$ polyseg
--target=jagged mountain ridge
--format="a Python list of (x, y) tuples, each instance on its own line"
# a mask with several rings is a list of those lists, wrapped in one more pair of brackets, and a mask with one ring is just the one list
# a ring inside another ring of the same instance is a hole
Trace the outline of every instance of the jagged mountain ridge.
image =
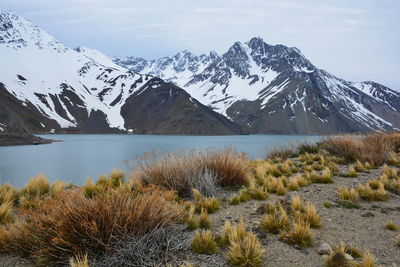
[[(114, 63), (111, 59), (98, 51), (82, 47), (72, 49), (65, 46), (49, 34), (21, 16), (8, 12), (0, 12), (0, 53), (2, 61), (0, 65), (0, 90), (3, 95), (8, 95), (0, 103), (0, 109), (5, 117), (17, 118), (22, 123), (22, 127), (35, 132), (118, 132), (122, 131), (146, 133), (151, 127), (151, 133), (158, 134), (168, 133), (185, 134), (230, 134), (243, 132), (239, 126), (207, 107), (203, 106), (180, 88), (152, 76), (131, 71)], [(132, 121), (129, 117), (136, 116), (136, 106), (128, 107), (134, 97), (141, 95), (146, 95), (148, 99), (141, 97), (142, 101), (156, 101), (159, 105), (153, 105), (143, 112), (139, 120)], [(157, 122), (154, 118), (149, 118), (146, 113), (158, 112), (164, 110), (164, 126), (161, 130), (156, 128)], [(182, 123), (201, 120), (201, 126), (195, 127), (180, 124), (175, 133), (171, 125), (177, 124), (177, 118), (183, 118)], [(184, 110), (173, 108), (184, 104), (188, 110), (197, 111), (183, 114)], [(171, 95), (160, 92), (161, 90), (176, 93)], [(169, 109), (165, 109), (164, 105), (168, 105)], [(171, 109), (175, 114), (169, 113)]]
[(158, 76), (183, 88), (204, 104), (227, 116), (233, 121), (250, 128), (252, 133), (323, 133), (395, 130), (400, 128), (400, 93), (373, 82), (351, 82), (338, 78), (315, 66), (296, 48), (292, 48), (281, 45), (269, 45), (258, 37), (243, 43), (237, 42), (221, 55), (214, 52), (197, 56), (186, 50), (173, 56), (149, 61), (144, 59), (131, 57), (123, 58), (114, 58), (114, 62), (131, 70)]

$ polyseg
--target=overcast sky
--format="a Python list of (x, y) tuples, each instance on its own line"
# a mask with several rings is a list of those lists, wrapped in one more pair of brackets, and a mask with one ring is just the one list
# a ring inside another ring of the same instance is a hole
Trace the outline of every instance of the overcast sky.
[(354, 81), (371, 80), (376, 81), (400, 91), (400, 0), (392, 0), (231, 0), (0, 0), (0, 10), (5, 11), (11, 10), (29, 19), (53, 35), (62, 42), (71, 47), (82, 45), (100, 50), (110, 56), (125, 56), (130, 55), (151, 59), (174, 54), (179, 51), (186, 49), (196, 53), (207, 53), (212, 50), (223, 53), (236, 41), (246, 41), (255, 36), (260, 36), (268, 43), (298, 47), (316, 66), (342, 78)]

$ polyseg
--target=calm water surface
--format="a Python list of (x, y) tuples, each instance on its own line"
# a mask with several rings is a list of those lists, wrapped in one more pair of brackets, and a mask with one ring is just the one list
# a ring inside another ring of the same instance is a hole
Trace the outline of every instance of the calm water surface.
[(187, 150), (191, 149), (202, 150), (209, 148), (223, 148), (230, 145), (239, 151), (246, 152), (249, 157), (264, 157), (266, 153), (272, 149), (294, 145), (305, 141), (310, 142), (318, 140), (319, 136), (267, 135), (215, 136), (185, 136), (141, 135), (70, 135), (39, 135), (42, 137), (64, 141), (47, 145), (29, 146), (20, 146), (0, 147), (0, 183), (10, 183), (16, 186), (21, 186), (27, 182), (30, 177), (39, 174), (45, 174), (51, 181), (60, 180), (74, 183), (79, 185), (84, 183), (86, 177), (97, 178), (99, 174), (108, 173), (115, 169), (129, 170), (125, 161), (131, 161), (135, 158), (155, 149), (159, 152), (176, 152), (183, 149)]

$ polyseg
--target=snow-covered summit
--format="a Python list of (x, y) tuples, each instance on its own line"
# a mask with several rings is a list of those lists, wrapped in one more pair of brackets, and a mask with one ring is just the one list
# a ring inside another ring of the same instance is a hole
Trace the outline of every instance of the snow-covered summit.
[[(298, 48), (281, 45), (271, 45), (267, 43), (260, 37), (255, 37), (245, 42), (236, 42), (221, 55), (212, 52), (208, 55), (197, 56), (185, 50), (184, 55), (191, 55), (182, 58), (182, 53), (172, 56), (150, 61), (133, 57), (113, 59), (116, 63), (132, 70), (154, 75), (173, 82), (186, 90), (203, 103), (211, 107), (235, 121), (252, 128), (257, 132), (316, 132), (351, 131), (378, 130), (400, 128), (400, 93), (373, 82), (349, 82), (334, 76), (325, 71), (318, 68), (307, 59)], [(276, 119), (280, 120), (280, 124), (268, 123)], [(284, 127), (285, 118), (287, 123), (290, 127)], [(278, 110), (282, 110), (282, 114), (278, 116)], [(341, 128), (340, 123), (346, 125)], [(302, 108), (297, 110), (296, 105)]]
[(30, 21), (18, 15), (11, 12), (0, 12), (0, 44), (4, 44), (7, 48), (8, 47), (16, 49), (25, 48), (53, 49), (59, 52), (65, 51), (67, 48), (52, 36), (46, 32), (39, 28)]

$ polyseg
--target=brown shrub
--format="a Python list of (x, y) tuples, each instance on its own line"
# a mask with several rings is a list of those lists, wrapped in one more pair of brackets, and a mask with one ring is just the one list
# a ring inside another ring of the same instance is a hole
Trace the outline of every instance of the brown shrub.
[(282, 159), (284, 160), (295, 157), (297, 156), (297, 152), (292, 148), (286, 148), (278, 149), (280, 148), (275, 148), (267, 154), (266, 157), (267, 161), (269, 159)]
[(67, 191), (54, 197), (48, 197), (31, 210), (26, 211), (25, 216), (14, 223), (3, 227), (0, 231), (0, 251), (11, 253), (32, 257), (38, 265), (59, 264), (65, 264), (70, 257), (87, 253), (98, 254), (104, 253), (112, 250), (122, 237), (139, 235), (167, 225), (182, 219), (183, 213), (181, 209), (164, 198), (164, 192), (154, 188), (148, 191), (138, 192), (132, 192), (121, 190), (88, 200), (80, 191)]
[[(239, 186), (247, 184), (250, 166), (244, 155), (237, 152), (229, 147), (223, 150), (209, 150), (205, 152), (192, 151), (185, 153), (170, 153), (160, 157), (155, 153), (148, 154), (140, 160), (136, 170), (132, 171), (132, 179), (133, 179), (144, 185), (153, 184), (161, 186), (167, 189), (171, 189), (175, 190), (182, 196), (190, 196), (192, 187), (198, 189), (203, 195), (208, 196), (213, 195), (208, 192), (215, 192), (217, 185), (221, 186)], [(206, 172), (210, 172), (215, 178), (216, 185), (210, 177)]]
[(362, 162), (368, 162), (376, 166), (382, 165), (384, 163), (388, 162), (392, 153), (397, 149), (400, 143), (400, 134), (372, 133), (374, 134), (356, 135), (343, 135), (335, 137), (331, 137), (325, 140), (321, 143), (321, 147), (333, 155), (344, 158), (348, 162), (354, 162), (359, 159)]

